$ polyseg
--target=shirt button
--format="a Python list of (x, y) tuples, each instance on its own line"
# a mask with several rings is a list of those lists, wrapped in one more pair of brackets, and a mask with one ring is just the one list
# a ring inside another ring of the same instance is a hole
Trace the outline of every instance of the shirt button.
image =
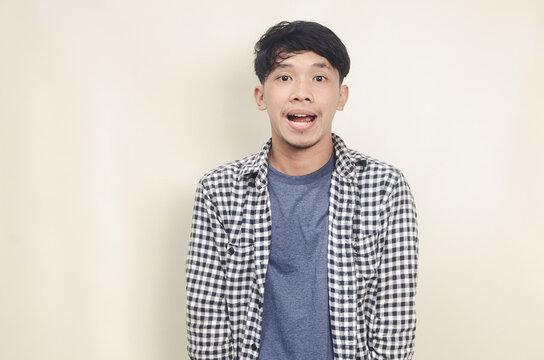
[(258, 346), (254, 343), (251, 345), (251, 349), (254, 351), (257, 351), (258, 350)]
[(233, 255), (235, 251), (234, 248), (233, 249), (232, 247), (228, 249), (228, 253), (231, 255)]

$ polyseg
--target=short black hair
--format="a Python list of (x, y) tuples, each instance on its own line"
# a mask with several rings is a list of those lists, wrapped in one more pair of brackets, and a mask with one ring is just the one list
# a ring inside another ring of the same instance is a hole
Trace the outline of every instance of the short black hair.
[(327, 59), (332, 66), (339, 71), (340, 85), (349, 71), (350, 65), (350, 59), (346, 48), (340, 39), (328, 28), (316, 22), (302, 21), (283, 21), (268, 29), (255, 45), (255, 56), (254, 65), (256, 74), (262, 84), (267, 77), (280, 62), (288, 58), (288, 54), (306, 51), (311, 51)]

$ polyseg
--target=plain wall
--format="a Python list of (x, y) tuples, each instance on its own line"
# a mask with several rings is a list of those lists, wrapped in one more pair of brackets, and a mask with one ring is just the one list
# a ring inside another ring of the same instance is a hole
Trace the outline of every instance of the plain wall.
[(544, 164), (544, 2), (536, 0), (340, 1), (141, 1), (135, 0), (55, 1), (1, 0), (0, 9), (0, 359), (132, 359), (186, 359), (184, 270), (194, 194), (198, 179), (211, 168), (256, 152), (270, 135), (267, 113), (258, 112), (251, 93), (258, 82), (252, 67), (254, 43), (267, 28), (281, 20), (312, 19), (332, 28), (346, 44), (352, 60), (352, 69), (345, 81), (352, 91), (345, 111), (337, 113), (333, 128), (351, 147), (403, 169), (418, 205), (420, 232), (420, 265), (417, 301), (418, 321), (416, 360), (540, 359), (544, 322), (543, 240)]

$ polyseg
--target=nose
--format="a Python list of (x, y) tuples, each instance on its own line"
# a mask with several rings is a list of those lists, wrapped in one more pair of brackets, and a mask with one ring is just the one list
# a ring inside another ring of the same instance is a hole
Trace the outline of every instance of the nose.
[(313, 97), (311, 89), (311, 85), (306, 81), (301, 80), (295, 82), (291, 98), (292, 101), (299, 102), (313, 102)]

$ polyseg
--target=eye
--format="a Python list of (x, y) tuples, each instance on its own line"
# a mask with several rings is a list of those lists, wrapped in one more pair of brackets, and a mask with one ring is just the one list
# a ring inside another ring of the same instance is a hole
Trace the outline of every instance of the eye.
[(280, 78), (281, 81), (287, 81), (289, 80), (289, 76), (287, 75), (281, 75)]
[(319, 75), (315, 77), (315, 79), (317, 82), (321, 82), (325, 81), (326, 78), (323, 76)]

